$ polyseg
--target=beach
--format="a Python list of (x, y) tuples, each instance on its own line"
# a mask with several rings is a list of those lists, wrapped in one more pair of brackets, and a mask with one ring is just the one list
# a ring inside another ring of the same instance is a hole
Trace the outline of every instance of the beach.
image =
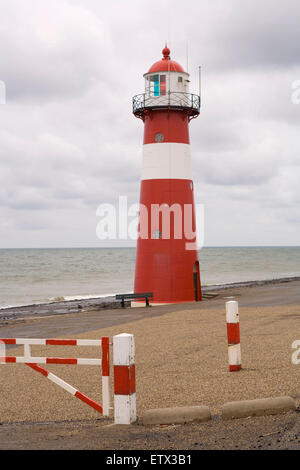
[[(257, 443), (258, 435), (252, 431), (265, 426), (272, 434), (284, 429), (283, 422), (295, 419), (296, 413), (281, 416), (237, 420), (227, 423), (220, 421), (220, 407), (226, 402), (231, 401), (290, 395), (300, 403), (299, 366), (291, 364), (292, 342), (298, 339), (300, 311), (300, 280), (252, 286), (234, 287), (210, 292), (203, 302), (197, 303), (121, 309), (90, 310), (58, 315), (24, 317), (3, 320), (1, 324), (1, 337), (52, 337), (93, 339), (127, 332), (135, 335), (136, 354), (137, 413), (140, 417), (145, 409), (174, 406), (208, 405), (215, 417), (212, 422), (204, 424), (169, 427), (170, 447), (180, 449), (188, 435), (192, 449), (196, 441), (206, 448), (219, 448), (225, 443), (217, 436), (231, 431), (245, 440), (245, 432), (239, 432), (238, 428), (247, 429), (242, 423), (255, 422), (248, 434), (248, 447)], [(22, 364), (1, 366), (1, 395), (0, 408), (1, 434), (6, 436), (0, 445), (4, 448), (24, 448), (26, 442), (27, 448), (66, 448), (121, 448), (158, 448), (158, 437), (151, 441), (151, 437), (158, 433), (161, 437), (161, 444), (167, 444), (162, 434), (167, 432), (162, 427), (146, 428), (139, 423), (126, 428), (121, 439), (122, 431), (119, 427), (105, 428), (113, 422), (112, 418), (104, 419), (91, 409)], [(232, 299), (239, 300), (242, 356), (242, 371), (230, 374), (228, 368), (225, 302)], [(101, 378), (97, 367), (50, 365), (50, 370), (97, 401), (101, 401)], [(77, 357), (73, 349), (44, 347), (33, 347), (33, 354)], [(92, 348), (80, 347), (80, 357), (96, 357), (97, 351)], [(68, 436), (58, 444), (55, 436), (59, 427), (64, 435), (67, 427), (74, 438)], [(10, 347), (8, 355), (22, 355), (20, 347)], [(94, 441), (96, 430), (100, 435), (109, 437)], [(213, 433), (217, 438), (212, 443)]]

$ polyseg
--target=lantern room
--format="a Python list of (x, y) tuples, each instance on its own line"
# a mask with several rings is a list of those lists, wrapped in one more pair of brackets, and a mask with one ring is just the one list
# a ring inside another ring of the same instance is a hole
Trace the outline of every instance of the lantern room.
[(151, 66), (148, 72), (144, 74), (145, 82), (145, 99), (156, 97), (155, 98), (163, 97), (170, 93), (189, 93), (189, 74), (185, 72), (181, 65), (170, 59), (170, 49), (166, 47), (162, 50), (163, 58)]
[(189, 93), (189, 75), (182, 67), (179, 63), (170, 58), (170, 50), (167, 46), (162, 50), (163, 58), (153, 64), (144, 76), (145, 80), (145, 94), (137, 95), (133, 98), (133, 111), (136, 116), (143, 119), (145, 110), (150, 109), (163, 108), (189, 110), (190, 117), (196, 117), (200, 111), (200, 96)]

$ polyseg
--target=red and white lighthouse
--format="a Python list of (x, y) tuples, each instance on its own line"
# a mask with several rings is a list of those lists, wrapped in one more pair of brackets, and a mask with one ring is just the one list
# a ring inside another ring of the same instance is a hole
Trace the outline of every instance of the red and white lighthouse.
[(139, 233), (137, 245), (134, 293), (153, 292), (153, 303), (171, 303), (197, 301), (201, 300), (200, 274), (196, 236), (196, 226), (194, 200), (194, 187), (192, 177), (189, 131), (189, 121), (200, 114), (200, 96), (189, 93), (189, 74), (176, 62), (170, 58), (170, 51), (167, 46), (162, 50), (163, 58), (153, 64), (145, 75), (145, 93), (133, 97), (133, 114), (144, 121), (143, 159), (140, 198)]

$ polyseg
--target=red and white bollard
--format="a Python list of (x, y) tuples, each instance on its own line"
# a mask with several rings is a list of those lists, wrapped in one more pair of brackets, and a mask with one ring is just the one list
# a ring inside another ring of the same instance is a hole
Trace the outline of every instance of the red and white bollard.
[(241, 369), (241, 357), (240, 334), (239, 322), (238, 301), (227, 301), (226, 304), (226, 316), (227, 326), (228, 344), (229, 372), (238, 371)]
[(102, 385), (103, 407), (103, 416), (109, 416), (110, 404), (110, 374), (109, 351), (109, 337), (102, 337), (101, 345), (102, 351)]
[(113, 352), (114, 374), (114, 420), (115, 424), (130, 424), (136, 421), (136, 404), (135, 381), (135, 348), (134, 337), (133, 335), (124, 333), (113, 337)]

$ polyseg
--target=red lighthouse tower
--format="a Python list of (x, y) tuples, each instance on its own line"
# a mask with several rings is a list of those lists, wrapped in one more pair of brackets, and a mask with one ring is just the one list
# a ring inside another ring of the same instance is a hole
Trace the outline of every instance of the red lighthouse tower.
[(189, 121), (200, 114), (200, 96), (189, 93), (189, 74), (176, 62), (170, 58), (170, 51), (167, 46), (162, 50), (163, 58), (152, 65), (145, 75), (145, 93), (133, 97), (133, 114), (144, 121), (144, 132), (142, 174), (140, 197), (139, 232), (137, 247), (134, 293), (153, 292), (153, 303), (171, 303), (197, 301), (201, 300), (200, 274), (196, 236), (196, 227), (194, 201), (194, 188), (192, 176), (190, 152)]

